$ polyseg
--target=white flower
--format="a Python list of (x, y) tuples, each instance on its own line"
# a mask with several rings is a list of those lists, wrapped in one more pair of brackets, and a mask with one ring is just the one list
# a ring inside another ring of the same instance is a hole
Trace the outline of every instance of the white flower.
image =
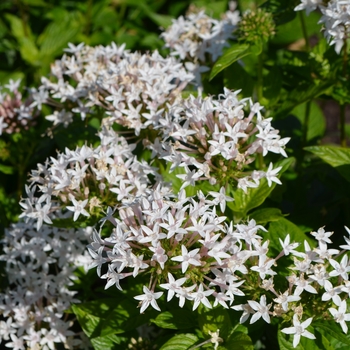
[(278, 178), (277, 176), (279, 172), (282, 168), (281, 166), (274, 169), (273, 170), (273, 165), (274, 164), (270, 163), (267, 171), (265, 174), (266, 179), (268, 183), (268, 186), (271, 187), (273, 181), (274, 182), (278, 184), (282, 184), (282, 183)]
[(193, 250), (189, 252), (188, 251), (186, 247), (187, 246), (181, 245), (182, 255), (171, 258), (171, 260), (181, 262), (182, 268), (182, 273), (185, 273), (189, 266), (190, 265), (201, 266), (200, 258), (199, 254), (196, 254), (199, 252), (199, 248)]
[(308, 337), (306, 338), (312, 339), (316, 339), (316, 338), (313, 334), (306, 330), (307, 327), (310, 326), (311, 322), (312, 322), (312, 318), (309, 318), (302, 323), (300, 323), (299, 319), (297, 314), (294, 314), (293, 319), (293, 327), (285, 328), (280, 331), (287, 334), (293, 334), (294, 336), (293, 343), (293, 347), (295, 347), (299, 344), (301, 336)]
[(311, 232), (311, 236), (312, 235), (319, 241), (323, 243), (332, 243), (332, 241), (328, 238), (334, 233), (332, 232), (326, 232), (323, 227), (321, 228), (319, 228), (317, 232)]
[(331, 271), (329, 274), (329, 276), (333, 277), (334, 276), (338, 276), (340, 275), (344, 280), (348, 280), (349, 278), (350, 267), (348, 264), (348, 256), (346, 255), (344, 255), (340, 263), (340, 265), (336, 260), (332, 259), (329, 259), (330, 264), (332, 265), (335, 270)]
[(140, 308), (140, 313), (143, 313), (148, 306), (150, 305), (155, 309), (159, 311), (161, 311), (156, 301), (156, 299), (160, 298), (163, 294), (163, 292), (157, 292), (155, 293), (151, 291), (145, 286), (143, 286), (143, 290), (144, 294), (133, 297), (135, 298), (133, 299), (140, 300), (141, 310)]
[(275, 302), (280, 304), (282, 305), (282, 309), (287, 312), (288, 310), (288, 303), (300, 300), (300, 297), (295, 295), (287, 295), (289, 294), (288, 291), (287, 291), (282, 294), (280, 294), (278, 298), (274, 299)]
[(160, 286), (160, 287), (168, 290), (167, 301), (170, 301), (176, 293), (181, 293), (181, 286), (186, 282), (187, 278), (185, 277), (175, 280), (175, 279), (171, 273), (168, 273), (168, 283), (158, 285)]
[(343, 300), (340, 305), (338, 310), (334, 308), (329, 308), (330, 313), (331, 313), (334, 318), (335, 321), (340, 324), (344, 333), (347, 334), (348, 330), (348, 328), (345, 322), (346, 321), (350, 321), (350, 313), (346, 313), (347, 309), (347, 305), (346, 300)]
[(301, 0), (301, 3), (297, 6), (294, 9), (294, 11), (306, 10), (306, 14), (309, 15), (310, 12), (316, 10), (318, 5), (322, 4), (322, 0)]
[(203, 284), (200, 284), (198, 289), (197, 292), (195, 292), (191, 293), (191, 297), (193, 298), (194, 302), (193, 306), (193, 310), (195, 310), (199, 305), (201, 303), (207, 307), (210, 308), (212, 308), (212, 306), (207, 298), (207, 296), (208, 296), (214, 293), (214, 290), (210, 289), (205, 291), (203, 289)]
[(298, 247), (300, 243), (290, 243), (290, 236), (288, 233), (287, 235), (284, 241), (283, 241), (279, 238), (280, 243), (283, 249), (284, 254), (287, 256), (291, 253), (294, 253), (294, 249)]
[(272, 304), (266, 305), (266, 295), (262, 295), (260, 299), (260, 303), (250, 300), (248, 301), (249, 305), (252, 309), (256, 311), (252, 317), (250, 321), (250, 325), (251, 324), (255, 322), (261, 317), (268, 323), (270, 323), (269, 309), (271, 305)]
[(81, 214), (88, 217), (91, 215), (84, 209), (87, 203), (88, 203), (88, 199), (87, 199), (83, 201), (77, 201), (72, 195), (70, 198), (73, 204), (73, 206), (67, 206), (66, 209), (68, 209), (70, 211), (74, 212), (73, 222), (74, 221), (76, 221), (80, 215)]

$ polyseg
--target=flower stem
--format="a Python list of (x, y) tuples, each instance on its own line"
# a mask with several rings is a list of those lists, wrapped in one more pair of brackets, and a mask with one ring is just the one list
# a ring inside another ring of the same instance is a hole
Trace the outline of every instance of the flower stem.
[[(340, 141), (341, 147), (347, 147), (346, 137), (345, 130), (345, 123), (346, 119), (345, 116), (346, 106), (344, 102), (343, 101), (340, 105)], [(347, 79), (347, 65), (348, 61), (347, 44), (347, 39), (345, 36), (344, 40), (344, 44), (342, 49), (343, 55), (343, 77)]]
[(345, 130), (345, 105), (343, 102), (340, 106), (340, 143), (341, 147), (347, 147), (346, 137)]
[(261, 53), (258, 57), (258, 64), (257, 75), (258, 73), (257, 80), (257, 98), (261, 103), (263, 96), (263, 56), (263, 52), (261, 52)]
[(299, 16), (301, 24), (303, 34), (305, 42), (305, 49), (308, 53), (310, 50), (310, 48), (308, 35), (304, 16), (303, 11), (299, 11)]

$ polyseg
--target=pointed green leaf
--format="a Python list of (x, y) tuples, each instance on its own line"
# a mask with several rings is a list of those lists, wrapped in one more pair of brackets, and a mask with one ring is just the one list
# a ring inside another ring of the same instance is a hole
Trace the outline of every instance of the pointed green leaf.
[(159, 327), (167, 329), (185, 329), (194, 327), (198, 323), (194, 316), (194, 313), (188, 310), (184, 309), (175, 309), (173, 310), (160, 313), (156, 318), (150, 321), (154, 323)]
[(15, 170), (14, 167), (10, 166), (8, 166), (0, 164), (0, 172), (4, 173), (5, 174), (9, 175), (13, 174)]
[[(321, 137), (324, 135), (326, 128), (326, 123), (324, 115), (320, 107), (314, 102), (312, 102), (310, 107), (309, 116), (307, 135), (307, 141), (311, 140), (317, 137)], [(304, 124), (305, 120), (306, 103), (299, 105), (294, 108), (291, 113), (299, 119), (302, 124)]]
[[(228, 349), (228, 350), (232, 349), (239, 350), (253, 350), (254, 346), (251, 339), (247, 334), (240, 332), (234, 332), (228, 339), (224, 341), (223, 345), (218, 347), (218, 350)], [(218, 335), (221, 335), (221, 331), (220, 334)]]
[(295, 107), (308, 101), (313, 99), (323, 93), (331, 87), (335, 83), (329, 80), (324, 82), (317, 85), (309, 85), (305, 87), (298, 87), (291, 91), (287, 93), (286, 97), (283, 103), (279, 108), (275, 115), (277, 117), (286, 117)]
[(166, 342), (160, 349), (161, 350), (187, 350), (196, 343), (199, 339), (196, 335), (188, 333), (186, 334), (180, 334), (176, 335)]
[(290, 236), (291, 242), (297, 242), (301, 243), (303, 249), (303, 242), (306, 240), (311, 247), (315, 247), (315, 240), (309, 237), (297, 226), (286, 218), (281, 218), (277, 221), (271, 222), (268, 229), (268, 233), (264, 233), (264, 238), (270, 240), (270, 246), (274, 248), (278, 251), (282, 249), (279, 240), (280, 238), (283, 242), (288, 233)]
[(350, 149), (333, 146), (310, 146), (312, 147), (307, 147), (304, 149), (316, 155), (333, 167), (336, 167), (344, 165), (349, 165), (350, 163)]
[(211, 80), (220, 72), (224, 69), (231, 65), (231, 64), (247, 55), (251, 54), (251, 51), (249, 49), (249, 45), (247, 44), (234, 44), (218, 59), (211, 71), (210, 75), (209, 80)]
[(333, 146), (311, 146), (304, 149), (316, 155), (320, 158), (325, 162), (335, 168), (346, 180), (350, 181), (350, 149)]
[(255, 220), (257, 224), (261, 224), (263, 225), (269, 222), (276, 221), (280, 220), (283, 216), (282, 211), (276, 208), (263, 208), (258, 210), (257, 210), (249, 214), (249, 218)]
[(232, 330), (232, 326), (230, 317), (227, 310), (220, 305), (214, 308), (209, 309), (201, 305), (198, 309), (199, 315), (198, 322), (199, 320), (199, 325), (202, 330), (204, 334), (209, 334), (209, 332), (216, 332), (219, 328), (220, 332), (220, 336), (225, 339), (228, 337)]
[(335, 323), (334, 321), (329, 321), (325, 322), (320, 321), (313, 323), (313, 327), (319, 330), (323, 333), (327, 334), (328, 338), (330, 336), (334, 338), (340, 342), (349, 346), (350, 344), (350, 340), (342, 331), (342, 329), (340, 325)]
[[(235, 200), (232, 202), (228, 203), (228, 206), (235, 212), (242, 213), (244, 217), (250, 210), (257, 207), (262, 204), (265, 200), (270, 194), (276, 186), (276, 183), (272, 183), (271, 187), (268, 186), (266, 179), (262, 179), (259, 186), (256, 188), (249, 188), (246, 193), (241, 189), (235, 190), (233, 196)], [(285, 172), (294, 161), (294, 158), (288, 158), (274, 164), (274, 168), (282, 166), (278, 176), (279, 177)]]

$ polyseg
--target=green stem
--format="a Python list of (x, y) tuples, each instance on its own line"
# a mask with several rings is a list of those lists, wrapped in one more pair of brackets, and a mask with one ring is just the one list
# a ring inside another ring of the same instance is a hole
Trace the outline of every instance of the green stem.
[(257, 98), (260, 103), (261, 103), (263, 96), (263, 57), (263, 51), (258, 57), (258, 64), (257, 75), (258, 73), (257, 80)]
[(28, 17), (24, 10), (23, 4), (22, 4), (20, 0), (18, 0), (16, 1), (19, 9), (21, 20), (23, 28), (24, 35), (25, 37), (29, 37), (29, 32), (27, 22), (28, 24)]
[(346, 137), (345, 130), (345, 104), (341, 104), (340, 107), (340, 141), (341, 147), (347, 147)]
[(309, 40), (304, 16), (303, 11), (299, 11), (299, 16), (301, 23), (302, 30), (305, 42), (305, 48), (308, 53), (310, 51)]
[[(347, 147), (346, 137), (345, 130), (345, 121), (346, 123), (345, 114), (346, 107), (345, 103), (341, 103), (340, 108), (340, 141), (341, 147)], [(347, 79), (347, 66), (348, 62), (347, 43), (347, 39), (345, 36), (344, 40), (344, 44), (342, 49), (343, 53), (343, 64), (342, 69), (344, 78)]]
[(93, 0), (88, 0), (87, 6), (86, 17), (85, 33), (88, 37), (90, 34), (92, 18), (92, 14)]
[(307, 135), (309, 127), (310, 113), (311, 105), (311, 101), (308, 101), (306, 104), (304, 116), (303, 134), (302, 137), (302, 148), (304, 148), (306, 146), (307, 142)]

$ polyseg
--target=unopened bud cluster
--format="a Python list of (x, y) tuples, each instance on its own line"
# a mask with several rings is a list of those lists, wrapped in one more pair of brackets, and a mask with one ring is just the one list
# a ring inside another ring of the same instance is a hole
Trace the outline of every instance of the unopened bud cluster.
[(243, 15), (241, 20), (238, 26), (237, 35), (239, 39), (251, 44), (255, 44), (259, 42), (265, 43), (275, 35), (275, 25), (272, 14), (260, 8), (255, 11), (248, 11)]

